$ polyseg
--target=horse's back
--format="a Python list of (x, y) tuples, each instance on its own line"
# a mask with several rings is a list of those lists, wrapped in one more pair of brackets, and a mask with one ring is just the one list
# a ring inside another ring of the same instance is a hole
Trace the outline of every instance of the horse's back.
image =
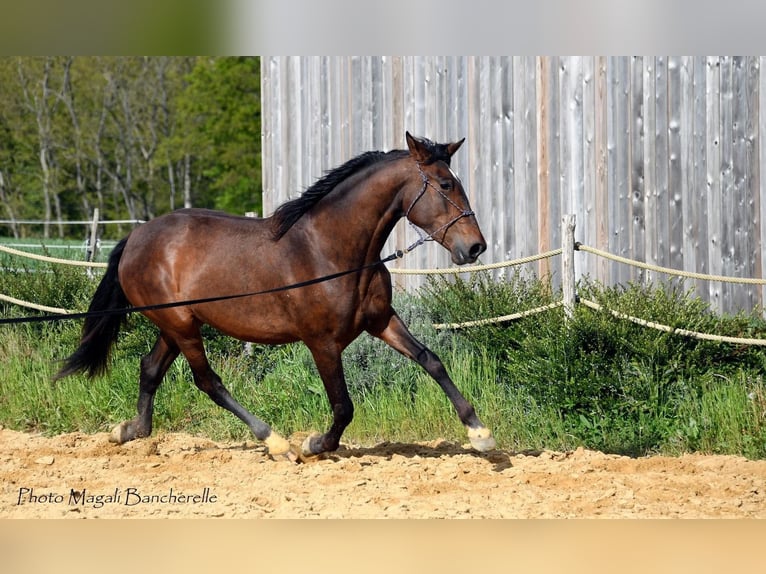
[[(222, 285), (230, 288), (237, 279), (240, 269), (253, 267), (247, 263), (250, 252), (263, 250), (272, 244), (269, 226), (264, 219), (236, 216), (217, 211), (202, 209), (181, 209), (151, 220), (132, 231), (128, 238), (119, 268), (120, 282), (134, 305), (143, 304), (152, 293), (151, 299), (184, 296), (192, 299), (202, 290), (220, 291)], [(213, 282), (218, 283), (218, 287), (212, 288)]]
[(204, 252), (219, 243), (227, 245), (239, 242), (265, 241), (269, 239), (270, 231), (264, 219), (239, 216), (213, 210), (194, 208), (187, 208), (171, 212), (151, 220), (137, 228), (129, 235), (125, 253), (127, 257), (140, 255), (145, 258), (154, 253), (162, 253), (179, 249), (200, 252), (195, 255), (204, 255)]

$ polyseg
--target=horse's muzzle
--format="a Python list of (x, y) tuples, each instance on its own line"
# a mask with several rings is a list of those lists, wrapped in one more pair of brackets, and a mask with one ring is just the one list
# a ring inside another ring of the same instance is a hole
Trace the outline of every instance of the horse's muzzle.
[(455, 245), (451, 251), (451, 257), (454, 264), (461, 265), (474, 263), (478, 258), (487, 248), (486, 242), (482, 239), (469, 245)]

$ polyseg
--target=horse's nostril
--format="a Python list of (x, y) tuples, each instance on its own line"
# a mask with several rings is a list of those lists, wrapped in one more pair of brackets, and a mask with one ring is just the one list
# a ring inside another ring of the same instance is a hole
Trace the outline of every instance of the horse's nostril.
[(477, 258), (486, 250), (486, 244), (482, 243), (474, 243), (469, 250), (469, 254), (471, 258), (475, 260)]

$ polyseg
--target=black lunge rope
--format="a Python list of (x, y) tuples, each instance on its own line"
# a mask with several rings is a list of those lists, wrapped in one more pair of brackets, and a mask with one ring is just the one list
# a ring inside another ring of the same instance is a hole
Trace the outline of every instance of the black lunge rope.
[(331, 280), (344, 276), (362, 271), (369, 268), (398, 259), (412, 249), (398, 250), (385, 258), (356, 268), (292, 284), (259, 291), (227, 295), (156, 304), (137, 307), (128, 307), (117, 309), (108, 309), (100, 311), (39, 315), (10, 318), (0, 318), (0, 324), (14, 324), (40, 322), (51, 322), (69, 319), (82, 319), (94, 317), (101, 317), (115, 315), (126, 315), (132, 313), (214, 302), (270, 294), (300, 288)]

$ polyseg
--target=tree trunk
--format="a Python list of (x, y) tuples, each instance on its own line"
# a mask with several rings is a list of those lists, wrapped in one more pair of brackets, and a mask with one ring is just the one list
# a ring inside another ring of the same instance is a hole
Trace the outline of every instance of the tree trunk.
[(184, 208), (192, 208), (191, 187), (191, 175), (190, 171), (191, 167), (191, 161), (190, 154), (184, 154)]
[(19, 234), (18, 226), (16, 219), (15, 213), (10, 201), (7, 186), (8, 185), (2, 171), (0, 171), (0, 201), (4, 206), (9, 217), (10, 225), (14, 238), (19, 239)]

